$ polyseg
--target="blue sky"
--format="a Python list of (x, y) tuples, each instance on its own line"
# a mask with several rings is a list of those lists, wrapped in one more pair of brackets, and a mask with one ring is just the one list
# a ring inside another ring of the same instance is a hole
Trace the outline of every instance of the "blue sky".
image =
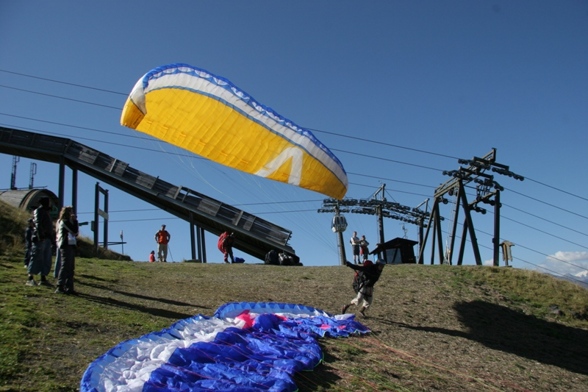
[[(435, 188), (450, 179), (442, 171), (458, 169), (458, 158), (469, 159), (497, 149), (497, 161), (526, 178), (523, 182), (497, 175), (495, 179), (502, 185), (501, 239), (513, 242), (514, 267), (576, 273), (588, 268), (588, 184), (586, 180), (588, 128), (588, 2), (584, 1), (221, 1), (104, 1), (98, 2), (1, 0), (0, 5), (0, 125), (72, 138), (124, 161), (139, 170), (189, 188), (245, 210), (294, 231), (290, 243), (306, 266), (338, 265), (337, 240), (330, 228), (332, 215), (319, 213), (324, 195), (239, 172), (189, 154), (120, 125), (120, 113), (127, 95), (140, 76), (160, 65), (184, 62), (227, 78), (262, 103), (311, 131), (340, 158), (349, 176), (348, 198), (368, 199), (385, 183), (387, 200), (414, 207), (429, 199), (430, 206)], [(110, 194), (110, 230), (113, 242), (124, 231), (124, 252), (137, 261), (145, 260), (155, 245), (151, 238), (163, 222), (172, 234), (171, 257), (175, 262), (190, 258), (189, 224), (104, 184)], [(493, 213), (473, 215), (483, 261), (492, 259)], [(355, 229), (373, 244), (377, 242), (377, 224), (374, 216), (347, 214), (346, 240)], [(94, 179), (80, 173), (80, 220), (92, 219)], [(35, 184), (57, 191), (57, 166), (37, 161)], [(386, 240), (403, 236), (417, 241), (417, 227), (387, 218), (385, 225)], [(0, 189), (9, 188), (12, 155), (0, 155)], [(16, 186), (28, 187), (30, 160), (20, 159)], [(208, 262), (222, 262), (214, 235), (206, 234)], [(442, 206), (444, 239), (448, 240), (453, 203)], [(237, 250), (235, 254), (252, 263), (261, 262)], [(470, 265), (473, 259), (468, 243), (466, 257)], [(92, 237), (86, 225), (81, 233)]]

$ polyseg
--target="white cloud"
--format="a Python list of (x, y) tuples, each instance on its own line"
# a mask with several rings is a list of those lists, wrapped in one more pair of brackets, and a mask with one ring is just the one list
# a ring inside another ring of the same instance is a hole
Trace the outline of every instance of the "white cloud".
[(549, 256), (550, 259), (555, 259), (555, 261), (560, 261), (560, 260), (569, 262), (580, 261), (588, 262), (588, 252), (584, 251), (581, 252), (559, 251), (552, 256)]
[(548, 256), (544, 262), (538, 266), (543, 268), (536, 268), (541, 272), (547, 272), (553, 274), (558, 274), (563, 275), (568, 274), (575, 275), (581, 272), (588, 270), (588, 252), (584, 251), (558, 251), (552, 255)]
[[(494, 263), (493, 259), (491, 259), (483, 261), (483, 265), (486, 266), (493, 266), (494, 264)], [(499, 264), (502, 265), (504, 264)]]

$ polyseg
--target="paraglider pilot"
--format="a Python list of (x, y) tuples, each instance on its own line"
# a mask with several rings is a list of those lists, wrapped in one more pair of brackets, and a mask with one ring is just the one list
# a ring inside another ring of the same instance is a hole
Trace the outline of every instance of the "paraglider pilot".
[(358, 306), (361, 305), (360, 312), (363, 317), (367, 317), (365, 313), (372, 303), (373, 299), (374, 285), (379, 279), (385, 265), (385, 261), (379, 260), (374, 264), (368, 260), (362, 265), (356, 265), (348, 261), (346, 262), (346, 266), (358, 271), (357, 277), (358, 283), (356, 297), (351, 300), (351, 302), (343, 306), (342, 310), (342, 314), (346, 313), (347, 309), (352, 305)]

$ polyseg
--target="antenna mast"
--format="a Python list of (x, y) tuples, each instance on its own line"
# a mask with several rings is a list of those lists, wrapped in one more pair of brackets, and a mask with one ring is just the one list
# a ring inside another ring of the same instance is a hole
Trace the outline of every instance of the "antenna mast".
[(10, 189), (12, 190), (16, 190), (16, 179), (17, 165), (20, 160), (20, 157), (16, 156), (13, 156), (13, 162), (12, 167), (11, 180)]
[(30, 165), (30, 172), (29, 185), (29, 189), (33, 189), (34, 185), (34, 176), (36, 175), (37, 171), (37, 164), (33, 162)]

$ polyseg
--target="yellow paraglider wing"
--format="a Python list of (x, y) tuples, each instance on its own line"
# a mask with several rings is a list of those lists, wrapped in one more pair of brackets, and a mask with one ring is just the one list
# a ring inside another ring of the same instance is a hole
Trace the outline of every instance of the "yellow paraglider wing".
[(347, 191), (348, 181), (344, 168), (336, 156), (309, 131), (296, 125), (255, 100), (227, 80), (186, 64), (173, 64), (154, 69), (141, 78), (135, 85), (124, 106), (121, 118), (122, 125), (145, 133), (219, 163), (245, 172), (319, 192), (341, 200)]

